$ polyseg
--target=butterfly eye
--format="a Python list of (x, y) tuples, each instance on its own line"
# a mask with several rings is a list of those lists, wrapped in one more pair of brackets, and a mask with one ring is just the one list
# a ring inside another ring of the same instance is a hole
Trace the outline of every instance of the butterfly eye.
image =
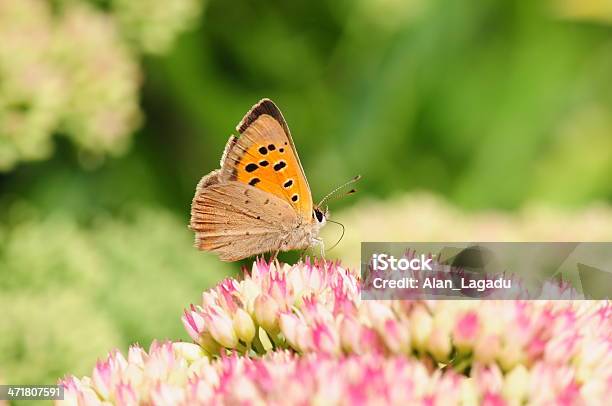
[(316, 207), (313, 211), (313, 215), (319, 223), (323, 222), (324, 218), (324, 214), (318, 209)]

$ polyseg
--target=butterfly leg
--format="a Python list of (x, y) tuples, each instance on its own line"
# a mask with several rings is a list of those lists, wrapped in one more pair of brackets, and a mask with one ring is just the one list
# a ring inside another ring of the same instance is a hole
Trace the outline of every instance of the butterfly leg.
[(275, 261), (276, 260), (279, 253), (279, 250), (277, 250), (274, 252), (275, 253), (271, 255), (269, 263), (271, 263)]
[(305, 254), (308, 248), (309, 247), (304, 248), (300, 253), (300, 261), (303, 262), (304, 262), (305, 258)]

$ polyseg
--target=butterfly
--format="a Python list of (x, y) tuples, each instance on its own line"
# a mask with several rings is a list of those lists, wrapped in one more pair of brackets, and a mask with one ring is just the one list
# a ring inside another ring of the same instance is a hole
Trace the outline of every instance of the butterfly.
[(220, 162), (220, 168), (203, 177), (198, 184), (192, 201), (190, 227), (195, 233), (195, 244), (198, 249), (215, 253), (224, 261), (233, 261), (268, 252), (274, 252), (274, 259), (279, 251), (305, 249), (319, 244), (323, 252), (323, 242), (317, 235), (328, 219), (330, 213), (313, 204), (311, 192), (288, 127), (278, 107), (270, 99), (262, 99), (252, 107), (236, 127), (239, 136), (230, 136)]

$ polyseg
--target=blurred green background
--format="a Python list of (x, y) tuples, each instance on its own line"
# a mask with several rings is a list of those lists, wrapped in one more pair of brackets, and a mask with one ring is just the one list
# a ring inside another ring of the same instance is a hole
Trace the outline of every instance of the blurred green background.
[[(112, 347), (124, 348), (136, 341), (147, 346), (153, 338), (187, 339), (180, 322), (180, 309), (198, 300), (201, 290), (240, 269), (192, 248), (192, 235), (187, 228), (191, 198), (199, 178), (217, 167), (225, 141), (245, 112), (262, 97), (270, 97), (284, 110), (316, 200), (355, 174), (363, 174), (357, 197), (332, 203), (333, 218), (347, 222), (348, 237), (335, 255), (352, 255), (377, 226), (384, 223), (382, 239), (432, 238), (567, 239), (611, 238), (612, 161), (612, 8), (607, 0), (505, 1), (380, 0), (336, 1), (171, 0), (0, 0), (0, 381), (7, 383), (51, 383), (65, 373), (83, 374)], [(330, 245), (340, 232), (328, 226)], [(420, 232), (435, 220), (435, 233)]]

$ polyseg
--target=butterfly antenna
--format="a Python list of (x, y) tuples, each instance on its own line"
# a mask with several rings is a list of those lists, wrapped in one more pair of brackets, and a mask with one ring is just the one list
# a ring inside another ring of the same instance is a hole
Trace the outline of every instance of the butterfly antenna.
[[(321, 207), (327, 200), (333, 196), (339, 191), (344, 188), (360, 180), (361, 179), (361, 175), (357, 175), (352, 179), (345, 183), (337, 187), (329, 193), (318, 203), (317, 207)], [(353, 189), (346, 193), (347, 195), (350, 194), (357, 192), (355, 191), (357, 190)]]
[(327, 252), (328, 252), (334, 248), (340, 243), (344, 236), (345, 232), (345, 227), (342, 223), (331, 220), (328, 219), (327, 221), (331, 223), (337, 224), (341, 226), (342, 228), (342, 232), (340, 237), (336, 243), (331, 247), (328, 250), (327, 248)]

